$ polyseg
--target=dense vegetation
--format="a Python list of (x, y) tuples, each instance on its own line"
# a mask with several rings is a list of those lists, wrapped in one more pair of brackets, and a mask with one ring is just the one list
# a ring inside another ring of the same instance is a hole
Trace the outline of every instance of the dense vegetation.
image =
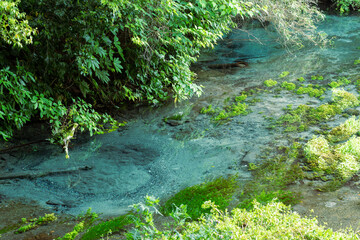
[[(214, 47), (215, 42), (231, 29), (247, 19), (256, 18), (264, 22), (271, 21), (273, 29), (281, 33), (284, 44), (302, 46), (301, 38), (317, 43), (322, 41), (316, 33), (315, 23), (323, 17), (312, 0), (296, 1), (277, 1), (277, 5), (271, 1), (203, 0), (163, 0), (159, 1), (141, 0), (102, 0), (80, 1), (61, 0), (39, 1), (21, 1), (5, 0), (0, 3), (1, 16), (0, 21), (1, 36), (0, 41), (0, 85), (1, 89), (0, 132), (2, 139), (9, 140), (13, 135), (15, 130), (23, 127), (27, 122), (39, 119), (49, 122), (53, 137), (52, 141), (66, 146), (76, 130), (88, 130), (92, 133), (103, 133), (111, 123), (115, 129), (120, 124), (104, 112), (104, 105), (114, 108), (125, 102), (145, 102), (156, 104), (172, 96), (176, 101), (201, 93), (201, 87), (194, 83), (195, 76), (189, 66), (195, 61), (202, 48)], [(292, 8), (285, 12), (284, 8)]]

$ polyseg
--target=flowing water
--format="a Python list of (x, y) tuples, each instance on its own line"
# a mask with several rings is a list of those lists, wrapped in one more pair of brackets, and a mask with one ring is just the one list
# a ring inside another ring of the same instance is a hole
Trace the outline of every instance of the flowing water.
[[(241, 182), (252, 178), (247, 169), (248, 163), (258, 161), (258, 155), (264, 147), (286, 142), (278, 132), (268, 130), (268, 121), (262, 116), (277, 117), (283, 114), (283, 108), (290, 104), (296, 105), (308, 103), (315, 105), (322, 103), (318, 99), (306, 97), (299, 98), (288, 92), (283, 92), (279, 95), (262, 93), (258, 97), (261, 101), (250, 107), (252, 111), (249, 115), (236, 117), (231, 121), (222, 125), (213, 124), (207, 115), (199, 114), (200, 109), (210, 104), (217, 105), (222, 104), (225, 99), (234, 97), (244, 90), (262, 85), (265, 79), (278, 79), (279, 74), (284, 71), (291, 72), (285, 80), (295, 82), (300, 76), (310, 80), (312, 75), (321, 75), (330, 80), (336, 80), (340, 75), (354, 79), (359, 76), (359, 67), (353, 64), (360, 56), (360, 18), (356, 16), (340, 17), (328, 15), (326, 19), (318, 28), (333, 38), (333, 47), (323, 48), (308, 46), (298, 51), (290, 52), (283, 48), (276, 42), (275, 35), (259, 27), (245, 31), (233, 30), (213, 51), (206, 51), (200, 57), (194, 68), (198, 74), (198, 83), (204, 86), (204, 94), (199, 98), (194, 98), (176, 105), (172, 103), (156, 109), (142, 107), (124, 113), (132, 116), (127, 126), (115, 132), (91, 138), (81, 137), (73, 141), (70, 151), (70, 159), (66, 160), (61, 148), (47, 144), (32, 145), (26, 148), (14, 150), (0, 155), (0, 174), (45, 172), (50, 173), (60, 169), (67, 169), (88, 166), (89, 169), (74, 171), (64, 174), (49, 174), (29, 179), (16, 179), (0, 180), (0, 194), (6, 198), (35, 200), (41, 205), (50, 207), (54, 210), (77, 214), (91, 207), (95, 211), (110, 215), (114, 215), (126, 212), (129, 205), (140, 202), (147, 194), (162, 198), (166, 198), (183, 188), (222, 176), (237, 174)], [(229, 63), (240, 60), (249, 62), (249, 67), (240, 69), (213, 70), (209, 69), (210, 64)], [(39, 134), (37, 128), (20, 136), (23, 142), (31, 141)], [(184, 119), (167, 124), (162, 119), (180, 113)], [(300, 135), (305, 138), (311, 137), (311, 132)], [(329, 98), (328, 94), (324, 101)]]

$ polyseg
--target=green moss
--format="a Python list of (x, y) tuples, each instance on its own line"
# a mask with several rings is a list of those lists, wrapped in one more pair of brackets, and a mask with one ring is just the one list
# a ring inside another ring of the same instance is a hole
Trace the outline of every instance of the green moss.
[(207, 108), (203, 107), (200, 112), (202, 114), (212, 114), (216, 113), (216, 110), (212, 108), (212, 107), (211, 103)]
[(228, 206), (237, 187), (237, 183), (234, 177), (228, 178), (226, 179), (221, 177), (213, 181), (208, 182), (190, 187), (183, 189), (168, 200), (166, 202), (161, 209), (163, 213), (167, 215), (174, 211), (176, 207), (173, 205), (179, 206), (183, 204), (187, 205), (187, 212), (192, 219), (197, 219), (204, 213), (209, 213), (209, 211), (201, 208), (201, 206), (205, 201), (210, 200), (217, 204), (222, 211)]
[(283, 78), (289, 75), (289, 72), (287, 71), (282, 72), (279, 76), (279, 78)]
[(360, 59), (358, 59), (354, 61), (354, 65), (360, 64)]
[(248, 198), (242, 201), (237, 207), (249, 210), (254, 208), (254, 203), (255, 201), (263, 205), (266, 205), (272, 202), (276, 201), (284, 203), (286, 205), (293, 205), (297, 204), (300, 200), (301, 198), (299, 193), (297, 193), (289, 191), (277, 190), (279, 191), (265, 191), (265, 190), (260, 193), (256, 195), (251, 198)]
[(132, 223), (131, 217), (128, 215), (123, 215), (107, 221), (103, 222), (100, 223), (92, 227), (91, 227), (82, 235), (81, 240), (93, 240), (100, 239), (108, 235), (108, 234), (112, 234), (118, 232), (123, 229), (124, 229), (124, 227)]
[(276, 85), (277, 85), (277, 81), (270, 79), (269, 80), (265, 80), (264, 83), (264, 85), (268, 87), (272, 87)]

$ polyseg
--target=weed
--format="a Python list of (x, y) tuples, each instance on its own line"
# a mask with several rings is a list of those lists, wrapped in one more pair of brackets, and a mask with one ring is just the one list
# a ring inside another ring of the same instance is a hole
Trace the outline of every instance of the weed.
[(351, 82), (351, 81), (344, 77), (340, 77), (337, 81), (332, 81), (332, 82), (328, 84), (331, 88), (337, 88), (341, 86), (346, 86), (350, 84)]

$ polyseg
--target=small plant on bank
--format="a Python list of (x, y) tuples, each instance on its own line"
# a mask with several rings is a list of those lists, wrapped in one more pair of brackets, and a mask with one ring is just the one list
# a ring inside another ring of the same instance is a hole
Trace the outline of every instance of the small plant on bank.
[(264, 85), (268, 87), (272, 87), (276, 85), (277, 85), (277, 81), (270, 79), (269, 80), (265, 80), (264, 83)]
[(21, 220), (25, 223), (31, 222), (30, 223), (23, 226), (18, 229), (15, 233), (22, 233), (30, 230), (39, 226), (40, 225), (44, 225), (48, 224), (48, 223), (56, 220), (58, 218), (53, 213), (49, 214), (46, 214), (42, 217), (31, 219), (27, 221), (26, 217)]
[(183, 204), (187, 205), (187, 212), (192, 219), (195, 220), (199, 218), (203, 213), (208, 213), (209, 211), (202, 209), (201, 206), (205, 201), (210, 200), (214, 202), (218, 205), (220, 209), (224, 210), (228, 206), (237, 187), (237, 183), (234, 176), (226, 179), (221, 177), (213, 181), (201, 184), (186, 188), (176, 194), (168, 200), (166, 202), (161, 209), (163, 213), (167, 215), (175, 210), (175, 206), (179, 206)]

